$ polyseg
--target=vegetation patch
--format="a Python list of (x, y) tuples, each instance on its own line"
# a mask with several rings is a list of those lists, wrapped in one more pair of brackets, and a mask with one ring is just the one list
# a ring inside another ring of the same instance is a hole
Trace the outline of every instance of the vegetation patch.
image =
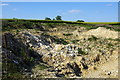
[(108, 40), (120, 41), (120, 39), (118, 38), (116, 39), (108, 38)]
[(40, 69), (38, 70), (43, 70), (49, 68), (47, 66), (40, 64), (35, 66), (37, 67), (36, 68)]
[(78, 54), (86, 55), (86, 52), (84, 51), (80, 48), (78, 48)]
[(61, 38), (58, 39), (55, 39), (55, 43), (60, 44), (66, 45), (70, 43)]
[(87, 39), (90, 41), (97, 41), (95, 40), (100, 39), (92, 35), (90, 38)]
[(76, 43), (80, 40), (73, 40), (70, 42), (75, 43)]
[(108, 43), (108, 48), (114, 46), (112, 43)]
[(71, 33), (67, 33), (69, 34), (62, 34), (65, 36), (70, 36), (74, 34)]

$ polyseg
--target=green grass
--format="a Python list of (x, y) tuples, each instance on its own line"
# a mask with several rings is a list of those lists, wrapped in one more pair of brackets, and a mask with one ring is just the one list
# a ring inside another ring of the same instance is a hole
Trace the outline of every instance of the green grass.
[[(39, 27), (41, 31), (41, 26), (44, 26), (46, 29), (48, 27), (53, 28), (59, 26), (67, 26), (72, 27), (77, 26), (81, 27), (79, 26), (87, 28), (88, 30), (91, 29), (95, 29), (99, 27), (95, 25), (102, 24), (106, 25), (107, 26), (102, 26), (104, 27), (116, 30), (116, 31), (120, 31), (119, 26), (120, 28), (120, 22), (82, 22), (68, 21), (54, 20), (39, 20), (25, 19), (1, 19), (2, 21), (2, 31), (9, 31), (13, 29), (33, 29), (37, 28), (35, 27), (36, 25), (38, 29)], [(112, 28), (108, 26), (107, 25), (112, 25), (113, 27)], [(67, 36), (67, 34), (64, 35)]]
[(72, 21), (68, 21), (54, 20), (42, 20), (28, 19), (0, 19), (1, 20), (15, 21), (24, 21), (37, 22), (43, 22), (48, 23), (46, 22), (50, 23), (49, 22), (62, 23), (67, 23), (80, 24), (82, 23), (87, 24), (120, 24), (120, 22), (80, 22)]
[(120, 22), (85, 22), (83, 23), (90, 24), (120, 24)]

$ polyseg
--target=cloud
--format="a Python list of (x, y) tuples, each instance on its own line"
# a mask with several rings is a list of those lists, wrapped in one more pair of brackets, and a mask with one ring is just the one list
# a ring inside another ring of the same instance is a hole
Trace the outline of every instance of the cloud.
[(113, 4), (106, 4), (106, 6), (113, 6)]
[(76, 10), (72, 9), (74, 10), (70, 10), (67, 12), (72, 13), (79, 13), (80, 11), (81, 10)]
[(0, 4), (0, 5), (5, 6), (9, 5), (7, 4), (4, 3)]

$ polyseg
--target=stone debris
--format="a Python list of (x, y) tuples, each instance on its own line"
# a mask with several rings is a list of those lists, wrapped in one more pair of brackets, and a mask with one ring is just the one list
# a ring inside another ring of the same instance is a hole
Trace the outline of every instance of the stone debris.
[[(79, 39), (78, 44), (69, 43), (69, 44), (64, 45), (55, 43), (55, 37), (48, 35), (42, 35), (42, 32), (38, 32), (38, 34), (35, 34), (35, 31), (34, 33), (26, 30), (25, 31), (21, 31), (18, 35), (15, 35), (15, 38), (20, 38), (24, 44), (33, 50), (37, 53), (42, 56), (41, 58), (43, 63), (49, 66), (49, 68), (43, 70), (39, 70), (39, 68), (33, 68), (32, 71), (31, 77), (35, 77), (33, 78), (40, 77), (46, 78), (65, 77), (73, 77), (71, 78), (80, 77), (85, 77), (94, 78), (94, 76), (101, 77), (101, 78), (105, 76), (104, 75), (102, 76), (99, 74), (104, 72), (106, 68), (102, 68), (104, 69), (100, 72), (96, 72), (100, 70), (100, 65), (104, 64), (113, 60), (118, 58), (116, 54), (118, 54), (117, 51), (117, 50), (119, 46), (116, 41), (112, 40), (113, 41), (104, 38), (110, 38), (114, 39), (117, 38), (117, 32), (108, 30), (108, 29), (103, 28), (99, 27), (99, 28), (87, 31), (87, 32), (82, 31), (82, 32), (79, 29), (79, 32), (75, 31), (76, 35), (79, 35), (79, 36), (84, 34), (85, 35), (89, 35), (89, 37), (84, 36), (84, 38)], [(119, 75), (114, 73), (116, 71), (117, 73), (118, 69), (117, 70), (115, 67), (114, 72), (106, 72), (107, 76), (105, 75), (106, 78), (111, 77), (115, 77)], [(96, 40), (90, 41), (89, 38), (91, 38), (90, 34), (102, 38), (98, 38), (92, 37), (93, 38), (98, 39)], [(20, 63), (16, 60), (13, 60), (14, 63), (18, 64)], [(57, 27), (56, 29), (55, 27), (53, 31), (57, 31)], [(94, 70), (96, 74), (94, 74)], [(109, 65), (110, 66), (105, 66), (107, 67), (111, 66)], [(11, 36), (12, 35), (8, 36), (11, 37)], [(82, 29), (84, 29), (83, 27)], [(114, 57), (111, 57), (112, 56)], [(112, 75), (113, 74), (115, 75)]]

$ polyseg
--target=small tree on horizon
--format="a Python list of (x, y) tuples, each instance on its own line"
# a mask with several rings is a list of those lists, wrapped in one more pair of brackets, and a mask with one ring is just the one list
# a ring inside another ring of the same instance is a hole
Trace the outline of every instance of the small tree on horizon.
[(56, 20), (62, 20), (61, 17), (62, 16), (56, 16), (56, 18), (55, 16)]
[(53, 20), (55, 20), (54, 17)]
[(50, 18), (46, 17), (45, 20), (52, 20)]
[(77, 20), (77, 22), (86, 22), (83, 20)]

